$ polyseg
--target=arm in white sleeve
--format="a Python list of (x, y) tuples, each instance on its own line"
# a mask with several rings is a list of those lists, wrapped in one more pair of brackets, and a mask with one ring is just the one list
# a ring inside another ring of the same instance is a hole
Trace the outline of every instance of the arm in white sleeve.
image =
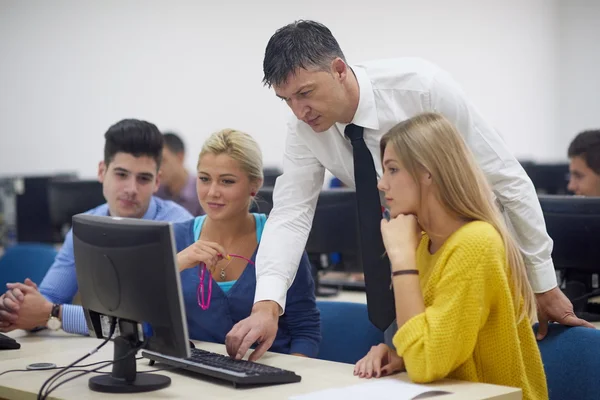
[(547, 232), (540, 204), (531, 180), (498, 133), (466, 99), (465, 95), (455, 82), (445, 73), (439, 73), (433, 81), (429, 95), (429, 107), (434, 111), (442, 113), (453, 122), (465, 139), (492, 187), (494, 194), (502, 206), (509, 228), (514, 234), (525, 260), (529, 280), (535, 293), (543, 293), (557, 286), (557, 280), (551, 256), (553, 243)]
[(270, 213), (263, 232), (256, 259), (256, 282), (255, 302), (270, 300), (277, 302), (284, 312), (287, 292), (293, 282), (302, 256), (311, 227), (317, 201), (323, 183), (325, 170), (296, 132), (294, 123), (289, 123), (283, 162), (283, 174), (277, 178), (273, 195), (273, 208)]

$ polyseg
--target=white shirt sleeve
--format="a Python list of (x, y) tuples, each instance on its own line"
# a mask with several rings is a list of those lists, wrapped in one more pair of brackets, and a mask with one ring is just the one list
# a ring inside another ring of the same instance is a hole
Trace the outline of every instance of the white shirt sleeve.
[(255, 302), (270, 300), (277, 302), (284, 311), (287, 291), (293, 282), (309, 235), (319, 194), (323, 184), (325, 169), (298, 135), (295, 126), (296, 122), (289, 122), (283, 164), (283, 174), (277, 178), (273, 195), (273, 208), (265, 225), (256, 258), (256, 282)]
[(462, 134), (491, 185), (494, 193), (501, 205), (510, 228), (515, 235), (525, 260), (528, 276), (534, 292), (543, 293), (557, 286), (557, 281), (551, 256), (553, 243), (547, 232), (540, 204), (532, 182), (520, 164), (508, 149), (504, 141), (491, 125), (487, 123), (474, 107), (468, 103), (462, 91), (446, 73), (440, 72), (433, 80), (429, 95), (430, 104), (426, 106), (434, 111), (442, 113), (454, 123)]

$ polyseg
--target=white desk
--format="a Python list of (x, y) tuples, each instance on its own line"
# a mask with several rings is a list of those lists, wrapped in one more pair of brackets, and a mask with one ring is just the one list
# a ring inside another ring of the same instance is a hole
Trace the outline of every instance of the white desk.
[[(307, 393), (323, 389), (353, 385), (362, 381), (353, 375), (353, 365), (271, 353), (267, 353), (259, 362), (294, 371), (302, 377), (302, 381), (298, 383), (255, 388), (237, 389), (226, 383), (216, 383), (191, 374), (172, 371), (163, 371), (157, 372), (171, 377), (172, 383), (168, 388), (158, 391), (134, 395), (117, 395), (92, 392), (87, 387), (91, 374), (74, 380), (62, 386), (52, 394), (54, 399), (119, 399), (123, 398), (176, 399), (194, 398), (211, 399), (286, 399), (290, 396)], [(98, 339), (67, 335), (63, 333), (55, 333), (45, 332), (34, 335), (27, 335), (21, 331), (10, 334), (22, 344), (21, 350), (0, 351), (0, 372), (13, 369), (21, 369), (33, 362), (52, 362), (60, 366), (65, 366), (101, 343)], [(522, 398), (521, 389), (467, 382), (445, 380), (433, 384), (453, 394), (435, 397), (442, 400), (459, 399), (465, 400), (474, 399), (514, 400)], [(56, 371), (42, 371), (16, 372), (0, 376), (0, 398), (9, 399), (35, 399), (42, 383)], [(83, 362), (87, 363), (112, 359), (112, 343), (109, 343), (100, 351)], [(225, 354), (225, 346), (213, 343), (197, 342), (196, 347), (219, 353)], [(139, 360), (137, 370), (142, 371), (149, 369), (147, 360)], [(409, 380), (405, 373), (383, 379), (394, 379)]]

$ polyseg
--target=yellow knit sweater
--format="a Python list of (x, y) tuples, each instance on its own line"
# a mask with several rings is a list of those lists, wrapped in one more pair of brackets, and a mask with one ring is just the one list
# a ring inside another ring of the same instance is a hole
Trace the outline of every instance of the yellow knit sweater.
[(415, 382), (425, 383), (445, 378), (487, 383), (522, 388), (524, 399), (548, 399), (546, 380), (540, 354), (529, 318), (518, 323), (510, 287), (505, 250), (501, 237), (489, 223), (477, 221), (466, 224), (449, 237), (440, 249), (433, 256), (429, 252), (429, 238), (425, 234), (417, 250), (417, 264), (426, 310), (405, 323), (394, 336), (393, 341), (399, 355), (403, 357), (409, 377)]

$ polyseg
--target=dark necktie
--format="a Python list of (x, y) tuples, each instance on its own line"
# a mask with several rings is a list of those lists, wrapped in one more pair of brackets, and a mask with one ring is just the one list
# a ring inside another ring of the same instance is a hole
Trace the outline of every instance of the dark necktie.
[(393, 291), (391, 289), (391, 274), (389, 260), (385, 252), (380, 227), (382, 216), (382, 210), (379, 192), (377, 188), (377, 175), (373, 159), (369, 150), (364, 141), (363, 134), (363, 128), (350, 123), (345, 129), (345, 134), (351, 141), (353, 149), (354, 170), (359, 227), (360, 245), (360, 251), (364, 274), (369, 319), (376, 327), (383, 331), (387, 329), (395, 318), (395, 307)]

